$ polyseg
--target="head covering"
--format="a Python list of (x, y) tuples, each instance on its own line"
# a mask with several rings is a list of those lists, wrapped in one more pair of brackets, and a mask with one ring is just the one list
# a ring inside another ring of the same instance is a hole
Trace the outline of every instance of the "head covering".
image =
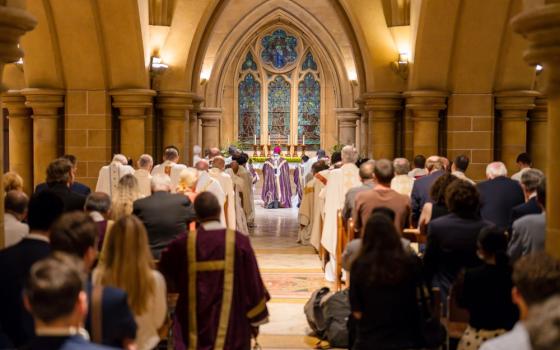
[(279, 146), (275, 146), (274, 149), (274, 153), (276, 154), (280, 154), (281, 152), (281, 147)]

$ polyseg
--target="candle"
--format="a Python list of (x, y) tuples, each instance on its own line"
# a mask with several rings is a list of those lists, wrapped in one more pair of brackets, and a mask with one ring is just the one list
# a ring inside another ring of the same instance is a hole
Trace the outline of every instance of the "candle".
[(302, 144), (305, 145), (305, 135), (303, 135), (303, 139)]
[(254, 138), (254, 145), (258, 144), (257, 143), (257, 138), (255, 133)]
[(269, 133), (268, 138), (268, 143), (270, 146), (271, 142), (271, 138)]

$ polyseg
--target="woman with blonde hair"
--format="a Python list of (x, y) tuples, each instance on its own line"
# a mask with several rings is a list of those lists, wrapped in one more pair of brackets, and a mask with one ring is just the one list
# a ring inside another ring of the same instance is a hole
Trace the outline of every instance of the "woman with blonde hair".
[(188, 197), (193, 204), (197, 194), (196, 191), (196, 187), (199, 175), (198, 176), (198, 171), (194, 168), (188, 168), (181, 171), (179, 179), (179, 183), (176, 189), (176, 193), (183, 194)]
[(117, 220), (109, 232), (104, 249), (104, 261), (93, 271), (93, 284), (98, 285), (116, 287), (122, 289), (127, 292), (129, 305), (134, 315), (138, 326), (136, 341), (139, 350), (147, 350), (155, 348), (160, 341), (158, 330), (163, 324), (166, 317), (167, 307), (166, 302), (167, 294), (165, 281), (163, 277), (154, 267), (154, 261), (148, 245), (147, 231), (141, 221), (133, 215), (128, 215)]
[(21, 191), (23, 191), (23, 180), (21, 176), (15, 172), (11, 171), (4, 174), (2, 179), (5, 193), (6, 193), (12, 190)]
[(142, 197), (138, 181), (132, 174), (127, 174), (120, 179), (118, 183), (116, 192), (112, 201), (112, 207), (111, 214), (113, 220), (117, 220), (124, 216), (132, 214), (134, 201)]

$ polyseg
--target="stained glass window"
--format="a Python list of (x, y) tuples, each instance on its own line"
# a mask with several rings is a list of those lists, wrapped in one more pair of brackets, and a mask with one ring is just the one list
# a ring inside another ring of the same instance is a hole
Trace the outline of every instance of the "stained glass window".
[(290, 128), (291, 84), (281, 76), (276, 76), (274, 80), (269, 83), (268, 90), (268, 130), (272, 142), (286, 142), (289, 140)]
[(249, 70), (257, 70), (257, 65), (252, 56), (251, 52), (248, 52), (242, 66), (242, 71)]
[[(320, 84), (311, 73), (307, 73), (302, 81), (299, 82), (298, 87), (298, 143), (303, 142), (303, 136), (305, 136), (305, 144), (308, 146), (307, 149), (318, 149), (320, 145)], [(307, 57), (305, 62), (307, 62)]]
[(289, 35), (283, 29), (278, 29), (271, 34), (264, 37), (261, 42), (262, 46), (261, 59), (267, 64), (272, 65), (275, 69), (280, 69), (291, 63), (295, 62), (297, 58), (296, 45), (297, 47), (297, 38)]
[(317, 70), (317, 65), (310, 51), (309, 53), (308, 51), (307, 55), (306, 55), (302, 65), (302, 70), (306, 70), (309, 69), (315, 71)]
[(243, 80), (239, 83), (238, 90), (238, 139), (241, 144), (253, 144), (255, 134), (259, 140), (260, 134), (260, 124), (261, 93), (261, 85), (252, 74), (247, 74)]

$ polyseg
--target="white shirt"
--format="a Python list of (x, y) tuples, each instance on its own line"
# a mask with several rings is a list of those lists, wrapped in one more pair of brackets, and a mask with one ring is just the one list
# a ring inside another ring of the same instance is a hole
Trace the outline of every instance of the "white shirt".
[(235, 197), (235, 194), (233, 185), (233, 181), (230, 175), (221, 170), (216, 168), (211, 168), (213, 169), (209, 169), (209, 174), (214, 180), (218, 181), (225, 195), (226, 201), (223, 208), (226, 208), (227, 212), (226, 220), (228, 228), (232, 229), (236, 229)]
[(531, 350), (532, 348), (530, 344), (528, 332), (523, 323), (520, 321), (516, 323), (516, 324), (512, 330), (500, 336), (490, 340), (483, 343), (479, 350)]
[(459, 171), (455, 171), (451, 173), (451, 174), (462, 180), (469, 182), (474, 185), (475, 183), (475, 182), (466, 176), (463, 172)]
[(219, 221), (214, 220), (212, 221), (208, 221), (201, 224), (202, 228), (207, 231), (214, 230), (219, 230), (227, 228)]
[[(199, 179), (198, 179), (196, 188), (196, 192), (199, 193), (206, 191), (210, 192), (215, 195), (219, 203), (221, 208), (223, 208), (225, 203), (226, 195), (223, 190), (219, 182), (211, 177), (210, 177), (209, 173), (205, 171), (201, 171), (199, 175)], [(226, 222), (224, 212), (222, 209), (221, 214), (221, 222), (225, 225)]]
[(3, 247), (8, 247), (16, 244), (29, 234), (29, 229), (28, 225), (19, 221), (15, 216), (11, 214), (6, 212), (4, 219), (4, 224), (5, 246)]
[(131, 166), (122, 164), (118, 162), (113, 162), (109, 165), (103, 166), (100, 170), (95, 192), (102, 192), (112, 196), (112, 194), (116, 189), (118, 185), (119, 180), (125, 175), (130, 174), (134, 174), (134, 170)]
[(511, 176), (511, 179), (516, 181), (521, 182), (521, 178), (524, 172), (531, 169), (530, 167), (526, 167), (528, 168), (524, 168), (519, 171)]
[(170, 161), (166, 161), (161, 164), (155, 166), (152, 170), (151, 175), (153, 176), (159, 174), (164, 174), (169, 175), (172, 183), (172, 189), (176, 188), (179, 182), (181, 170), (187, 169), (187, 166), (183, 164), (178, 164)]
[(151, 195), (151, 177), (152, 179), (151, 173), (144, 169), (139, 169), (135, 171), (134, 175), (137, 180), (139, 184), (139, 186), (140, 192), (143, 197), (147, 197)]

